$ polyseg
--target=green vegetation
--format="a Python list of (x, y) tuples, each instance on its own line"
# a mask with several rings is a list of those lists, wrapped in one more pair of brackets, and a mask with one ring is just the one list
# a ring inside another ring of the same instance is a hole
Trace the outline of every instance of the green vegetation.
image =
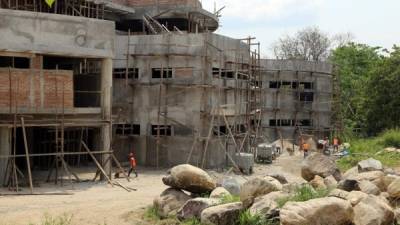
[[(61, 216), (54, 217), (46, 213), (45, 215), (44, 213), (44, 217), (40, 225), (71, 225), (72, 223), (72, 218), (73, 216), (68, 214), (64, 214)], [(35, 225), (32, 223), (30, 223), (30, 225)]]
[(226, 204), (231, 203), (240, 202), (240, 198), (239, 196), (229, 195), (224, 195), (219, 199), (221, 200), (221, 204)]
[(250, 210), (246, 210), (240, 213), (237, 225), (278, 225), (279, 223), (279, 222), (271, 220), (266, 219), (260, 215), (253, 215), (248, 211)]
[(287, 202), (291, 201), (298, 202), (302, 202), (307, 201), (313, 199), (327, 197), (330, 191), (329, 189), (319, 189), (315, 190), (309, 185), (304, 185), (296, 189), (295, 193), (288, 197), (281, 198), (276, 201), (278, 204), (279, 208), (282, 208)]
[(400, 129), (393, 129), (386, 131), (374, 138), (362, 139), (354, 139), (349, 143), (351, 144), (350, 151), (351, 155), (343, 158), (337, 161), (337, 164), (342, 171), (345, 171), (357, 165), (358, 162), (371, 157), (381, 161), (384, 166), (392, 167), (396, 167), (400, 166), (400, 153), (394, 152), (388, 152), (384, 151), (385, 148), (390, 147), (400, 148)]
[(157, 209), (153, 206), (147, 208), (144, 214), (144, 217), (145, 219), (155, 221), (160, 220), (160, 216), (158, 214)]
[(357, 136), (366, 137), (375, 136), (387, 129), (393, 129), (400, 126), (400, 118), (398, 115), (398, 107), (400, 104), (400, 89), (398, 88), (400, 84), (400, 47), (394, 46), (391, 51), (377, 47), (373, 47), (362, 44), (350, 43), (334, 49), (329, 60), (338, 67), (336, 73), (340, 76), (341, 102), (341, 111), (339, 116), (343, 121), (347, 132), (343, 135), (347, 138), (353, 136), (353, 132), (356, 131)]

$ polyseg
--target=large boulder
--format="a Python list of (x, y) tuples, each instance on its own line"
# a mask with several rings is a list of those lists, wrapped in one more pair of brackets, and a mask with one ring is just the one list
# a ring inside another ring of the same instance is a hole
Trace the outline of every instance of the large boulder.
[(215, 206), (204, 209), (201, 214), (201, 222), (202, 224), (213, 225), (231, 225), (235, 224), (243, 208), (242, 203), (238, 202), (239, 203), (232, 203)]
[(353, 190), (359, 191), (361, 190), (359, 186), (359, 182), (357, 180), (351, 179), (344, 179), (338, 183), (338, 187), (337, 188), (342, 190), (350, 192), (351, 191), (355, 191)]
[(179, 165), (174, 167), (169, 171), (168, 170), (168, 175), (162, 178), (163, 183), (168, 186), (179, 189), (183, 189), (192, 193), (198, 193), (198, 194), (210, 192), (216, 188), (216, 185), (212, 178), (203, 170), (188, 164)]
[(267, 219), (272, 217), (277, 216), (279, 207), (276, 200), (290, 196), (288, 195), (290, 194), (286, 193), (280, 191), (278, 192), (272, 192), (266, 195), (259, 197), (257, 197), (254, 201), (253, 205), (249, 208), (249, 211), (251, 215), (260, 215)]
[(282, 185), (285, 184), (289, 183), (285, 175), (281, 173), (270, 173), (272, 174), (268, 174), (267, 176), (272, 177), (279, 181)]
[(398, 178), (396, 179), (390, 183), (390, 184), (387, 189), (387, 191), (391, 198), (400, 198), (400, 179)]
[(338, 183), (334, 177), (333, 176), (329, 176), (325, 178), (324, 179), (324, 183), (326, 187), (331, 188), (336, 188), (338, 184)]
[(355, 225), (392, 225), (394, 221), (394, 213), (390, 206), (379, 197), (373, 195), (369, 195), (361, 200), (354, 208), (354, 219), (353, 221)]
[(270, 177), (258, 178), (258, 177), (250, 180), (243, 184), (241, 188), (240, 197), (244, 207), (246, 208), (250, 207), (253, 202), (255, 198), (260, 196), (265, 195), (271, 192), (278, 191), (282, 190), (282, 185), (275, 179)]
[(316, 175), (314, 179), (309, 182), (309, 183), (313, 188), (318, 189), (326, 189), (327, 187), (324, 182), (324, 178), (320, 177), (321, 176)]
[(310, 181), (317, 175), (322, 177), (323, 178), (333, 175), (337, 181), (341, 179), (341, 175), (339, 170), (334, 160), (322, 154), (318, 153), (314, 153), (306, 158), (303, 162), (302, 164), (301, 173), (302, 176), (305, 180)]
[(398, 225), (399, 223), (400, 225), (400, 208), (396, 208), (394, 211), (395, 219)]
[(196, 199), (191, 199), (186, 202), (178, 211), (177, 214), (177, 218), (182, 221), (185, 220), (189, 219), (194, 218), (200, 219), (202, 213), (204, 209), (220, 204), (221, 201), (219, 199), (211, 198), (194, 198)]
[(380, 194), (380, 190), (375, 184), (370, 181), (366, 180), (361, 180), (358, 185), (361, 191), (367, 194), (378, 195)]
[(219, 180), (218, 185), (219, 186), (224, 188), (230, 192), (230, 194), (235, 195), (239, 195), (240, 193), (241, 184), (240, 183), (236, 178), (232, 177), (224, 177)]
[(353, 206), (357, 205), (360, 201), (369, 196), (365, 193), (360, 191), (351, 191), (347, 197), (346, 199), (353, 205), (351, 206)]
[(353, 209), (351, 205), (348, 201), (339, 198), (331, 197), (325, 197), (327, 198), (322, 198), (310, 200), (305, 202), (292, 202), (286, 203), (284, 207), (280, 210), (280, 217), (281, 225), (326, 225), (330, 224), (341, 225), (346, 225), (351, 224), (353, 216)]
[(359, 172), (358, 171), (358, 167), (356, 166), (357, 167), (353, 167), (345, 172), (342, 177), (342, 179), (345, 179), (356, 176)]
[(369, 158), (369, 159), (361, 161), (358, 164), (358, 171), (360, 172), (377, 171), (383, 171), (383, 167), (381, 162), (372, 158)]
[(225, 196), (231, 196), (230, 192), (225, 189), (225, 188), (222, 187), (218, 187), (212, 191), (210, 195), (210, 198), (223, 198)]
[(164, 191), (159, 195), (161, 196), (156, 197), (153, 202), (153, 205), (157, 211), (158, 215), (162, 218), (166, 218), (167, 217), (176, 215), (177, 211), (189, 200), (192, 198), (186, 194), (182, 191), (177, 189), (169, 188)]
[(385, 189), (382, 191), (387, 191), (388, 188), (391, 183), (397, 179), (400, 179), (400, 177), (395, 175), (386, 175), (386, 176), (382, 178), (383, 188)]
[(370, 172), (365, 172), (359, 173), (353, 176), (348, 177), (348, 179), (354, 179), (360, 181), (364, 180), (375, 181), (373, 180), (378, 180), (382, 179), (385, 175), (382, 171), (368, 171)]

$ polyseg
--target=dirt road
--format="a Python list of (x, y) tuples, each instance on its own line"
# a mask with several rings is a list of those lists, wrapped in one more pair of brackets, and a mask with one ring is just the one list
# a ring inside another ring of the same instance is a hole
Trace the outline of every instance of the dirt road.
[[(55, 188), (53, 184), (35, 188), (35, 192), (42, 192), (67, 191), (73, 193), (73, 195), (41, 196), (6, 196), (0, 197), (0, 225), (19, 225), (40, 224), (43, 218), (46, 213), (54, 217), (66, 214), (72, 216), (72, 224), (103, 225), (136, 225), (140, 224), (138, 216), (145, 208), (152, 204), (154, 197), (161, 193), (166, 187), (161, 180), (162, 176), (165, 174), (165, 170), (140, 169), (140, 173), (139, 178), (135, 179), (128, 183), (125, 179), (117, 179), (120, 183), (129, 187), (139, 189), (135, 192), (128, 192), (119, 187), (112, 187), (106, 183), (95, 183), (91, 182), (75, 184), (73, 190), (66, 182), (65, 187), (59, 187)], [(270, 173), (283, 172), (294, 179), (298, 179), (302, 157), (300, 155), (292, 156), (284, 154), (271, 165), (257, 165), (254, 170), (255, 172), (254, 176), (264, 175)], [(214, 171), (211, 174), (218, 176)], [(0, 193), (5, 193), (3, 188)], [(25, 192), (30, 189), (24, 188)]]

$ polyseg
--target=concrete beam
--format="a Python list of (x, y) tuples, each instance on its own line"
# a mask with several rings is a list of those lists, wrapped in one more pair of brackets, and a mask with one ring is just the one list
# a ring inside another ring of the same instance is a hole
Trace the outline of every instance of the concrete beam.
[(106, 58), (113, 57), (114, 53), (114, 46), (115, 26), (114, 22), (80, 17), (43, 13), (16, 10), (0, 9), (0, 30), (1, 36), (0, 47), (0, 51), (13, 52), (25, 52), (78, 57), (95, 58)]

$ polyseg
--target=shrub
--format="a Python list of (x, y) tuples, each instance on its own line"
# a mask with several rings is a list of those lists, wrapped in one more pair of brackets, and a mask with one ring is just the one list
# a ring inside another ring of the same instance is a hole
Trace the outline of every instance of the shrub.
[(315, 190), (309, 185), (304, 185), (298, 188), (297, 188), (295, 192), (291, 196), (277, 199), (278, 206), (281, 208), (282, 207), (288, 202), (291, 201), (298, 202), (302, 202), (307, 201), (313, 199), (327, 197), (330, 191), (329, 189), (319, 189)]
[(239, 225), (278, 225), (279, 223), (279, 222), (271, 220), (266, 219), (260, 215), (253, 215), (248, 211), (250, 210), (245, 210), (240, 213), (238, 221), (236, 224)]
[(147, 208), (144, 214), (144, 218), (150, 220), (160, 220), (160, 216), (158, 215), (157, 208), (153, 206)]
[(226, 204), (231, 203), (240, 202), (240, 198), (239, 196), (231, 195), (224, 195), (219, 199), (221, 200), (221, 204)]

